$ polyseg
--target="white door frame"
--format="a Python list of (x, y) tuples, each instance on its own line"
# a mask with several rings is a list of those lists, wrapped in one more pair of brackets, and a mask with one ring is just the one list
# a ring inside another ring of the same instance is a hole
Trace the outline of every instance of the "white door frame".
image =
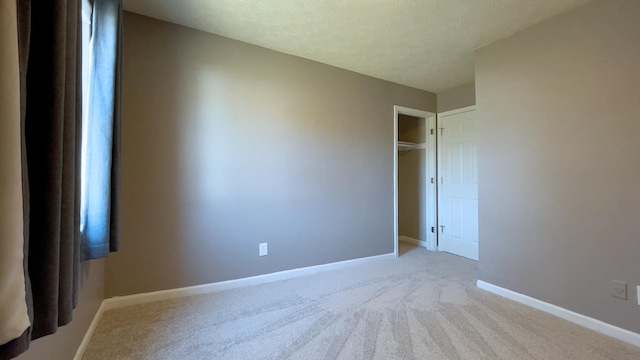
[[(436, 113), (394, 105), (394, 107), (394, 117), (393, 121), (394, 127), (393, 136), (393, 182), (394, 214), (394, 253), (397, 259), (399, 255), (399, 245), (398, 204), (398, 154), (397, 150), (398, 142), (398, 115), (401, 114), (425, 119), (426, 123), (425, 130), (426, 150), (433, 161), (428, 161), (428, 156), (425, 166), (427, 166), (426, 173), (426, 179), (432, 178), (436, 179), (436, 136), (431, 136), (431, 129), (436, 129)], [(433, 204), (429, 204), (426, 218), (433, 217), (433, 227), (437, 226), (437, 221), (436, 186), (428, 186), (425, 196), (425, 200), (432, 199)], [(428, 227), (427, 231), (428, 236), (427, 243), (427, 249), (435, 251), (437, 242), (437, 231), (433, 234)], [(426, 222), (429, 228), (430, 222)]]

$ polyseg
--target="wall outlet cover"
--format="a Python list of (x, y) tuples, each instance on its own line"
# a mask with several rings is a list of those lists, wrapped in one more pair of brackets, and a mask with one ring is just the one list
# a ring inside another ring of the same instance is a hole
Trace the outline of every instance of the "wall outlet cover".
[(259, 256), (266, 256), (268, 253), (268, 243), (260, 243), (259, 246)]
[(616, 280), (611, 280), (611, 293), (610, 291), (611, 296), (625, 300), (627, 300), (627, 283), (622, 281)]

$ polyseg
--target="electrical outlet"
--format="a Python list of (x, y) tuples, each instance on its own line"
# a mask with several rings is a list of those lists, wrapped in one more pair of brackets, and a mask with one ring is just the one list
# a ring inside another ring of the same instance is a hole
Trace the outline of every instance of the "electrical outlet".
[(266, 256), (268, 253), (268, 243), (260, 243), (259, 246), (259, 256)]
[(611, 293), (610, 291), (611, 296), (625, 300), (627, 300), (627, 283), (622, 281), (615, 280), (611, 280)]

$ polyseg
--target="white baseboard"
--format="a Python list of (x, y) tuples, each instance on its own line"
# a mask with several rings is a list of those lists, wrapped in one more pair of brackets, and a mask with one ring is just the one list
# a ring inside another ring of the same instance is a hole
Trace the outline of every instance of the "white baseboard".
[(312, 274), (349, 267), (377, 260), (394, 259), (396, 258), (394, 253), (386, 254), (331, 263), (283, 271), (239, 279), (206, 284), (188, 287), (158, 291), (111, 298), (103, 300), (90, 325), (84, 336), (82, 341), (75, 354), (73, 360), (81, 360), (101, 318), (104, 312), (108, 310), (133, 305), (195, 295), (211, 293), (232, 289), (289, 279)]
[(289, 279), (352, 266), (374, 261), (386, 259), (395, 259), (395, 253), (386, 254), (332, 263), (288, 270), (267, 274), (232, 280), (187, 287), (144, 293), (111, 298), (103, 300), (104, 310), (106, 310), (145, 303), (153, 302), (188, 296), (212, 293), (232, 289), (268, 283), (276, 281)]
[(423, 247), (428, 249), (428, 246), (426, 241), (421, 241), (417, 239), (405, 236), (399, 236), (398, 239), (399, 241), (409, 243), (414, 245)]
[(92, 337), (103, 314), (105, 310), (105, 304), (103, 299), (101, 304), (83, 338), (81, 343), (78, 348), (74, 357), (73, 360), (81, 360)]
[(477, 287), (501, 296), (529, 306), (556, 316), (582, 326), (617, 339), (631, 344), (640, 347), (640, 334), (624, 329), (615, 326), (604, 322), (563, 308), (498, 286), (479, 280), (477, 280)]

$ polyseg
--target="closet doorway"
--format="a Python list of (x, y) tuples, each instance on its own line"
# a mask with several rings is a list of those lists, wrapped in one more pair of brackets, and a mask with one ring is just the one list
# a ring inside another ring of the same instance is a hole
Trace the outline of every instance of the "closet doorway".
[(394, 240), (396, 258), (399, 254), (399, 241), (405, 242), (424, 247), (430, 250), (437, 250), (436, 245), (437, 206), (436, 199), (436, 143), (434, 130), (436, 126), (436, 114), (424, 111), (398, 106), (394, 106)]
[(398, 106), (394, 106), (394, 205), (395, 255), (399, 255), (399, 241), (421, 246), (432, 251), (445, 251), (478, 261), (478, 191), (477, 146), (475, 130), (475, 106), (450, 111), (438, 114)]

